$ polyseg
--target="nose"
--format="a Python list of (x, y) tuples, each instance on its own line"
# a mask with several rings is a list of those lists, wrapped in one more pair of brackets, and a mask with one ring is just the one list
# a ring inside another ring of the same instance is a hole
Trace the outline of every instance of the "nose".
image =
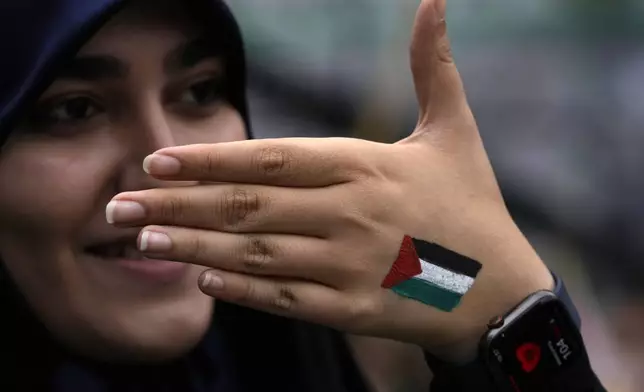
[(177, 130), (173, 130), (171, 122), (161, 103), (152, 99), (146, 99), (147, 104), (136, 112), (129, 121), (127, 126), (123, 127), (126, 134), (123, 139), (127, 141), (127, 155), (124, 160), (118, 180), (118, 192), (134, 191), (162, 187), (188, 186), (197, 184), (195, 182), (185, 182), (161, 181), (153, 178), (143, 171), (142, 164), (144, 157), (160, 149), (177, 145), (176, 140)]

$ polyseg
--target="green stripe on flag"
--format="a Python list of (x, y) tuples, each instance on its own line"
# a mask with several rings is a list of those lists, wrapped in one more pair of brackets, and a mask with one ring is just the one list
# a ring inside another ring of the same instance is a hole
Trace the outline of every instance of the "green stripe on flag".
[(461, 294), (447, 290), (422, 279), (411, 278), (391, 288), (394, 292), (402, 296), (419, 301), (427, 305), (432, 306), (444, 311), (449, 312), (458, 306), (462, 298)]

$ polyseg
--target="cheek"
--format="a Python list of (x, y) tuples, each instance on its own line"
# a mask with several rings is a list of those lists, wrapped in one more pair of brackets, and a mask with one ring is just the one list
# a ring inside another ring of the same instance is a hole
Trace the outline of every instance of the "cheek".
[[(125, 159), (125, 147), (115, 139), (97, 136), (81, 142), (69, 141), (51, 141), (39, 143), (25, 143), (23, 147), (20, 142), (3, 151), (0, 163), (0, 239), (8, 236), (25, 239), (35, 236), (47, 238), (68, 238), (80, 229), (103, 208), (101, 195), (117, 193), (116, 184), (111, 184), (120, 163)], [(176, 144), (181, 145), (189, 144), (226, 142), (246, 139), (246, 132), (241, 115), (229, 106), (223, 106), (217, 115), (198, 121), (188, 121), (176, 117), (170, 125)], [(111, 186), (115, 189), (105, 189)]]
[(9, 233), (18, 238), (46, 239), (68, 237), (81, 228), (83, 224), (96, 208), (96, 199), (108, 180), (111, 170), (109, 162), (118, 162), (115, 149), (104, 145), (99, 148), (90, 148), (86, 146), (52, 144), (39, 146), (32, 145), (23, 149), (17, 146), (4, 153), (0, 165), (0, 234), (3, 238)]

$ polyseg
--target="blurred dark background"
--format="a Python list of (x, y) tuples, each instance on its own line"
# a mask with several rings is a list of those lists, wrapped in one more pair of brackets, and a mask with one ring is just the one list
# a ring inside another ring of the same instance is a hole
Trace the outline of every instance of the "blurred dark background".
[[(594, 364), (611, 391), (644, 391), (644, 261), (644, 153), (644, 0), (448, 0), (448, 22), (454, 53), (485, 142), (512, 213), (545, 260), (566, 278), (584, 316), (584, 331)], [(250, 55), (253, 125), (259, 137), (304, 136), (347, 136), (392, 142), (412, 132), (417, 115), (407, 56), (411, 27), (419, 0), (232, 0), (231, 5), (241, 21)]]

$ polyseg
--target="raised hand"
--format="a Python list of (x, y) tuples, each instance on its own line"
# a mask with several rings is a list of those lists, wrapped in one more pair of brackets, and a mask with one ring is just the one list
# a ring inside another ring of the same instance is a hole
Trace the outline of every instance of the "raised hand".
[[(506, 209), (463, 89), (463, 85), (451, 56), (444, 15), (445, 0), (423, 0), (417, 14), (411, 48), (411, 65), (419, 106), (419, 123), (411, 136), (393, 145), (344, 138), (259, 140), (166, 148), (147, 157), (143, 166), (150, 175), (163, 180), (202, 182), (200, 186), (156, 189), (118, 194), (107, 207), (108, 221), (120, 226), (145, 226), (139, 237), (139, 249), (150, 257), (175, 260), (210, 267), (200, 278), (201, 291), (218, 299), (290, 317), (299, 318), (354, 333), (384, 337), (419, 344), (444, 357), (458, 359), (472, 353), (489, 317), (502, 313), (532, 291), (550, 287), (553, 278), (514, 223)], [(380, 287), (397, 256), (404, 235), (433, 242), (483, 263), (483, 270), (456, 312), (444, 313)]]

